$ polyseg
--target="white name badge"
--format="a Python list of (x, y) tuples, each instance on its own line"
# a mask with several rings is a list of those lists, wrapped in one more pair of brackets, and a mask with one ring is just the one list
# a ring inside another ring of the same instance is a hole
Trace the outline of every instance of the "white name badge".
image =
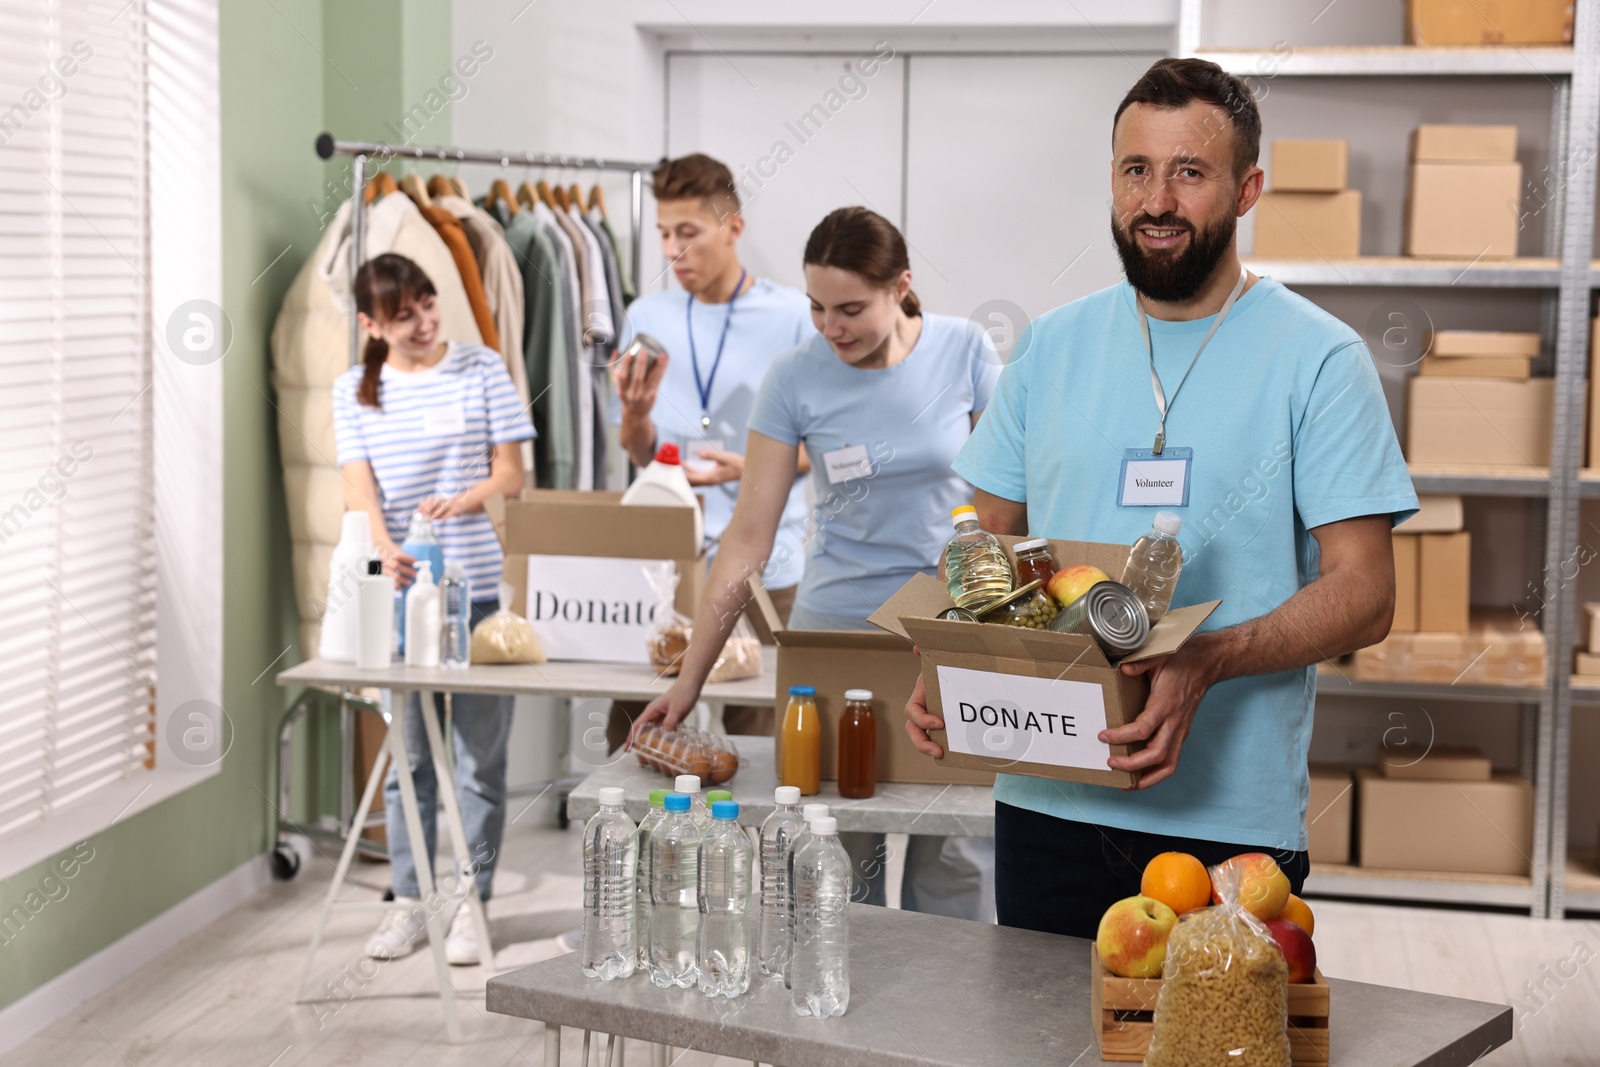
[(946, 666), (937, 667), (940, 701), (949, 750), (955, 752), (998, 759), (1104, 771), (1111, 753), (1109, 745), (1098, 741), (1098, 733), (1106, 728), (1105, 701), (1101, 685), (1082, 681), (1018, 676)]
[(1118, 505), (1124, 507), (1143, 507), (1154, 506), (1177, 507), (1187, 506), (1189, 498), (1189, 484), (1193, 452), (1192, 448), (1167, 446), (1159, 457), (1149, 449), (1126, 449), (1122, 461)]
[(721, 439), (698, 439), (687, 442), (682, 458), (682, 463), (685, 469), (697, 473), (708, 473), (716, 469), (716, 462), (700, 457), (703, 451), (725, 452), (725, 442)]
[(466, 430), (464, 409), (460, 403), (429, 407), (422, 410), (422, 435), (433, 437), (462, 436)]
[(863, 445), (849, 445), (823, 454), (826, 474), (830, 485), (837, 485), (855, 479), (872, 477), (872, 467), (867, 448)]

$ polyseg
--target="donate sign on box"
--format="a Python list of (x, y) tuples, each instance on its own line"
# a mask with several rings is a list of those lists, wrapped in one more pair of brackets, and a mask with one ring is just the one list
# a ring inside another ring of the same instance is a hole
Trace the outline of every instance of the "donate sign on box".
[(1012, 675), (947, 666), (936, 667), (942, 695), (947, 742), (951, 751), (994, 759), (1049, 763), (1055, 766), (1102, 770), (1111, 754), (1110, 746), (1096, 739), (1107, 724), (1102, 686), (1088, 682)]
[(648, 641), (658, 606), (656, 594), (646, 576), (646, 568), (673, 567), (672, 562), (600, 557), (528, 555), (525, 597), (526, 616), (550, 659), (649, 664)]

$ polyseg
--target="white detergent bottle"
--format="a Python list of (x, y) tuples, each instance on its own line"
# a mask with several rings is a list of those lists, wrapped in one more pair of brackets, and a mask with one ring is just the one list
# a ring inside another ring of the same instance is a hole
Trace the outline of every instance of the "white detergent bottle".
[(703, 519), (698, 500), (682, 467), (678, 448), (673, 442), (661, 445), (655, 458), (638, 476), (624, 493), (621, 500), (622, 505), (668, 506), (686, 506), (694, 509), (695, 535), (696, 543), (704, 543)]
[(433, 579), (431, 561), (418, 560), (416, 580), (406, 594), (405, 626), (406, 630), (405, 662), (408, 667), (437, 668), (440, 664), (442, 609), (440, 591)]
[(374, 554), (369, 515), (363, 511), (348, 511), (343, 515), (342, 532), (331, 558), (327, 596), (319, 642), (319, 656), (327, 661), (356, 662), (359, 638), (357, 600), (360, 581), (366, 574), (366, 561)]

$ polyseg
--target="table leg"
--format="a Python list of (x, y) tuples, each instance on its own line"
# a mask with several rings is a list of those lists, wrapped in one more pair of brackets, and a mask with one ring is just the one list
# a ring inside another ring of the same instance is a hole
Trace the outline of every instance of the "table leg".
[(667, 1067), (668, 1061), (668, 1048), (660, 1044), (653, 1044), (650, 1046), (651, 1052), (651, 1067)]
[[(439, 795), (444, 807), (458, 872), (464, 876), (472, 863), (457, 795), (453, 771), (447, 758), (448, 750), (434, 715), (425, 713), (423, 719), (439, 786)], [(472, 917), (478, 940), (480, 964), (493, 970), (494, 953), (484, 908), (473, 878), (469, 877), (465, 899)], [(432, 694), (426, 691), (421, 694), (423, 708), (432, 710)]]
[[(434, 964), (448, 1039), (455, 1044), (461, 1040), (455, 1002), (455, 991), (444, 952), (444, 940), (448, 921), (438, 913), (439, 898), (433, 876), (431, 858), (427, 856), (418, 803), (405, 746), (403, 719), (408, 693), (393, 689), (391, 698), (394, 702), (387, 738), (391, 757), (396, 765), (406, 828), (413, 852), (429, 940), (429, 948)], [(448, 795), (450, 779), (438, 782), (439, 791)], [(424, 704), (424, 723), (431, 721), (431, 706)]]
[(544, 1067), (559, 1067), (560, 1059), (560, 1028), (557, 1024), (545, 1023), (545, 1044)]
[(608, 1035), (605, 1060), (605, 1067), (618, 1067), (625, 1059), (625, 1041), (613, 1034)]

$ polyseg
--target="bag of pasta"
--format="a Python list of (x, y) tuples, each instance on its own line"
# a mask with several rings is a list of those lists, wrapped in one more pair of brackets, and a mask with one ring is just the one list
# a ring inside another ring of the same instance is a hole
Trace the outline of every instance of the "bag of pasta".
[(513, 592), (510, 586), (502, 583), (500, 590), (502, 607), (487, 617), (472, 630), (470, 645), (470, 661), (474, 664), (542, 664), (546, 662), (546, 656), (535, 632), (529, 622), (509, 609)]
[(1153, 1034), (1144, 1062), (1149, 1067), (1291, 1067), (1291, 1048), (1287, 1030), (1288, 969), (1284, 957), (1261, 922), (1240, 904), (1242, 864), (1225, 863), (1209, 870), (1220, 904), (1187, 914), (1171, 932), (1154, 1014)]

